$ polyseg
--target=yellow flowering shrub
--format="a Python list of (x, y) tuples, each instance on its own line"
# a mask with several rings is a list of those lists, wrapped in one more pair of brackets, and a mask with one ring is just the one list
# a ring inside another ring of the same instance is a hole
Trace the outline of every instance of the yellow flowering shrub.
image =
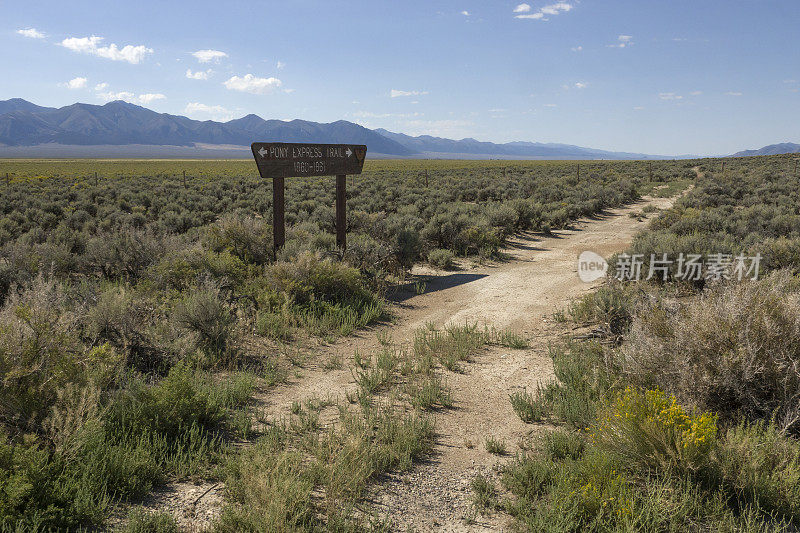
[(717, 441), (717, 420), (715, 414), (699, 411), (689, 412), (677, 403), (676, 398), (659, 390), (642, 391), (629, 386), (601, 413), (596, 424), (589, 429), (592, 441), (625, 460), (641, 465), (667, 469), (694, 470), (707, 461), (709, 453)]

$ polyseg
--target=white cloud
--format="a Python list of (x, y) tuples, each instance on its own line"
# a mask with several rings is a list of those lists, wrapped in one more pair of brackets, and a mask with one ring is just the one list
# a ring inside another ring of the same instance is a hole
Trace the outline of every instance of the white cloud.
[(122, 91), (120, 92), (104, 92), (98, 93), (97, 97), (104, 101), (109, 102), (119, 100), (121, 100), (132, 103), (135, 101), (135, 94), (127, 91)]
[(670, 101), (673, 100), (682, 100), (683, 98), (684, 97), (673, 92), (665, 92), (663, 93), (659, 93), (659, 98), (662, 100), (666, 100)]
[(629, 35), (619, 35), (617, 39), (617, 43), (608, 45), (608, 47), (615, 48), (625, 48), (634, 44), (633, 41), (633, 37)]
[(73, 37), (65, 39), (61, 42), (61, 46), (78, 53), (84, 53), (117, 61), (126, 61), (132, 64), (137, 64), (144, 60), (147, 55), (153, 53), (153, 49), (147, 47), (143, 45), (126, 45), (120, 48), (114, 43), (108, 46), (99, 46), (104, 39), (97, 36), (77, 38)]
[(88, 80), (84, 77), (76, 77), (62, 85), (72, 90), (86, 88)]
[(585, 82), (577, 82), (574, 84), (575, 88), (582, 89), (586, 88), (589, 85)]
[(254, 94), (265, 94), (273, 91), (273, 90), (282, 86), (282, 81), (274, 77), (266, 78), (257, 77), (251, 74), (246, 74), (244, 77), (234, 76), (224, 82), (225, 87), (229, 89), (244, 92), (248, 92)]
[(25, 29), (21, 29), (16, 32), (18, 34), (28, 38), (39, 39), (45, 39), (45, 34), (39, 31), (34, 28), (27, 28)]
[(284, 68), (285, 67), (285, 63), (281, 61), (278, 61), (276, 65), (276, 68), (279, 69), (279, 70)]
[(219, 121), (227, 121), (233, 119), (233, 112), (230, 110), (220, 105), (214, 105), (212, 106), (197, 102), (190, 102), (184, 110), (184, 113), (188, 115), (204, 117)]
[(557, 104), (553, 104), (552, 103), (548, 104), (544, 104), (544, 107), (552, 108), (556, 108), (557, 106)]
[(109, 84), (105, 82), (101, 82), (94, 87), (94, 90), (99, 92), (102, 91), (103, 91), (108, 88)]
[(581, 46), (571, 47), (571, 51), (575, 52), (579, 52), (583, 50), (583, 47)]
[(729, 92), (725, 92), (724, 95), (729, 96), (741, 96), (744, 94), (741, 92), (727, 91)]
[[(107, 92), (98, 92), (97, 97), (106, 102), (121, 100), (130, 103), (145, 105), (152, 103), (153, 101), (165, 99), (167, 97), (160, 93), (147, 93), (139, 95), (138, 96), (131, 92), (127, 91), (114, 92), (111, 91)], [(109, 85), (104, 83), (97, 86), (96, 88), (102, 85), (106, 87)]]
[(544, 17), (547, 15), (553, 16), (558, 15), (563, 12), (569, 12), (574, 6), (566, 2), (558, 2), (552, 4), (546, 5), (539, 9), (538, 11), (531, 13), (531, 6), (527, 4), (520, 4), (514, 9), (513, 13), (519, 13), (514, 18), (522, 19), (526, 19), (549, 20)]
[(156, 100), (166, 99), (166, 95), (159, 93), (148, 93), (139, 95), (137, 99), (141, 103), (146, 105)]
[(461, 11), (461, 15), (469, 17), (470, 15), (469, 11), (463, 10), (465, 11)]
[(207, 80), (210, 75), (214, 72), (210, 69), (204, 71), (197, 71), (193, 73), (191, 69), (187, 69), (185, 76), (189, 79), (202, 80)]
[(703, 94), (703, 92), (698, 90), (688, 93), (692, 96), (698, 96)]
[(201, 63), (218, 62), (220, 59), (228, 57), (227, 53), (221, 51), (208, 49), (206, 50), (199, 50), (191, 54)]
[(429, 94), (428, 91), (407, 91), (392, 89), (390, 92), (390, 97), (393, 98), (409, 96), (416, 96), (425, 95)]

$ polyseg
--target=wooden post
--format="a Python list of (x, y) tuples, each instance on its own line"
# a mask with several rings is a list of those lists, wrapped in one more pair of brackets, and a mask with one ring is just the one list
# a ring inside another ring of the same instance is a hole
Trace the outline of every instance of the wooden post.
[(723, 178), (725, 174), (725, 161), (724, 162), (723, 160), (722, 165), (721, 171)]
[(653, 178), (652, 171), (652, 161), (650, 161), (649, 164), (649, 181), (653, 182), (652, 181), (652, 176)]
[(276, 177), (272, 179), (273, 185), (273, 251), (274, 259), (276, 259), (277, 251), (285, 245), (285, 216), (284, 193), (284, 177)]
[(336, 175), (336, 239), (337, 245), (342, 251), (346, 250), (346, 175)]
[(427, 189), (429, 185), (428, 176), (428, 171), (426, 168), (425, 173), (425, 186)]
[(580, 166), (578, 163), (577, 170), (577, 180), (580, 180)]

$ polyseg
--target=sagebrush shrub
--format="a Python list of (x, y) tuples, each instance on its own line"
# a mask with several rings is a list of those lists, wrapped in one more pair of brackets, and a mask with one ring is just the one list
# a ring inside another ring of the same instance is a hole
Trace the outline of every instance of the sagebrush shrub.
[(684, 403), (718, 413), (722, 422), (735, 423), (742, 417), (753, 420), (774, 418), (783, 428), (793, 432), (800, 430), (800, 306), (796, 295), (787, 294), (785, 289), (792, 286), (788, 277), (782, 274), (756, 282), (727, 284), (713, 289), (673, 311), (663, 307), (660, 312), (641, 313), (633, 322), (629, 339), (623, 350), (623, 363), (630, 377), (644, 386), (659, 386), (675, 394)]

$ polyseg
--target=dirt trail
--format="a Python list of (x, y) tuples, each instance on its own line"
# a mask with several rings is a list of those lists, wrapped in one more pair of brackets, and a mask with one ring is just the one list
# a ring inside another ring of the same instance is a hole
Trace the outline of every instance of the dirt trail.
[[(439, 437), (432, 457), (406, 474), (388, 476), (371, 487), (371, 504), (378, 513), (390, 517), (399, 531), (503, 531), (507, 527), (502, 516), (472, 517), (470, 483), (477, 473), (492, 475), (494, 465), (505, 460), (486, 452), (484, 442), (489, 435), (504, 442), (510, 454), (516, 453), (519, 441), (537, 427), (526, 425), (513, 413), (508, 399), (509, 393), (523, 388), (534, 389), (537, 384), (554, 376), (547, 346), (563, 327), (552, 320), (552, 314), (597, 285), (582, 283), (577, 276), (577, 255), (588, 249), (606, 257), (625, 248), (647, 220), (627, 216), (649, 204), (666, 209), (673, 199), (646, 198), (642, 202), (614, 210), (590, 220), (578, 221), (573, 229), (561, 231), (550, 237), (531, 234), (519, 235), (510, 242), (503, 261), (429, 278), (424, 295), (406, 294), (396, 307), (397, 321), (315, 349), (316, 355), (287, 383), (263, 391), (256, 397), (264, 419), (273, 420), (287, 416), (293, 402), (313, 398), (343, 398), (346, 391), (355, 390), (350, 369), (355, 349), (367, 355), (379, 349), (378, 333), (389, 335), (396, 345), (411, 341), (414, 331), (429, 322), (438, 326), (476, 322), (501, 329), (506, 327), (531, 339), (531, 349), (491, 348), (464, 367), (464, 373), (447, 373), (447, 382), (456, 401), (455, 409), (434, 414)], [(222, 489), (220, 484), (203, 497), (196, 511), (182, 521), (192, 529), (202, 527), (216, 512)], [(341, 367), (333, 370), (327, 362), (333, 357), (341, 360)], [(168, 491), (174, 499), (176, 487)]]

